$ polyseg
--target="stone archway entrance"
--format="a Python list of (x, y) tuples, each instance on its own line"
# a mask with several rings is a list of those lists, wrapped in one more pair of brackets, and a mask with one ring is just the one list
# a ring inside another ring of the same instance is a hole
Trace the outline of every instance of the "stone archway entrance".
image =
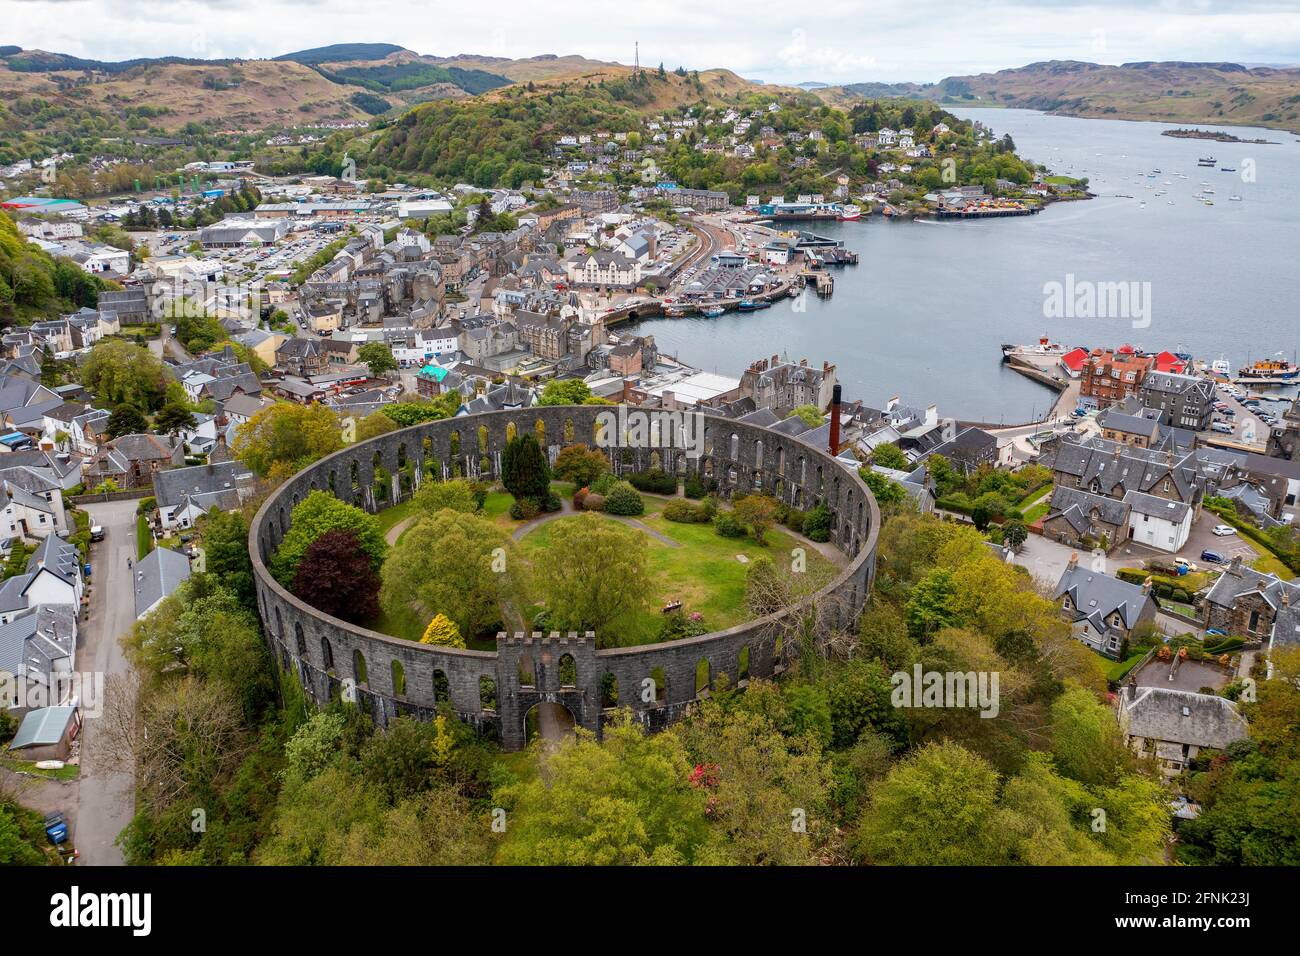
[(548, 743), (558, 743), (566, 738), (574, 735), (577, 721), (573, 713), (561, 703), (542, 701), (528, 710), (524, 718), (524, 739), (526, 744), (540, 738)]

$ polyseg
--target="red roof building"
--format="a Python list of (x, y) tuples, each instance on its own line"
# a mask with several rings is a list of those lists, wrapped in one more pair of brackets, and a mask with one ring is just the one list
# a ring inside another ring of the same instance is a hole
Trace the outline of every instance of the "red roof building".
[(1090, 353), (1082, 347), (1077, 347), (1061, 356), (1060, 363), (1068, 375), (1075, 378), (1079, 377)]

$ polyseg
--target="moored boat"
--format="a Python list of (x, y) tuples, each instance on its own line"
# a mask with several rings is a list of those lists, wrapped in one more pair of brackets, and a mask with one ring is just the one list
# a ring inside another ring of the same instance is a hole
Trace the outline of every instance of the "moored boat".
[(861, 218), (861, 210), (859, 206), (852, 204), (846, 204), (840, 208), (838, 219), (841, 221), (855, 221)]
[(1253, 384), (1273, 384), (1288, 383), (1296, 380), (1300, 375), (1300, 366), (1284, 360), (1263, 360), (1238, 370), (1235, 381), (1240, 383)]
[(709, 305), (700, 307), (700, 313), (704, 316), (710, 318), (718, 317), (724, 314), (725, 308), (721, 305)]

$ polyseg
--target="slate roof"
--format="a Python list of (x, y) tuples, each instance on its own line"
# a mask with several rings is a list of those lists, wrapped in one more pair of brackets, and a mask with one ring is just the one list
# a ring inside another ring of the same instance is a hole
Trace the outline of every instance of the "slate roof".
[(76, 546), (54, 534), (49, 534), (42, 540), (28, 560), (26, 572), (33, 575), (43, 568), (70, 585), (75, 585), (79, 578), (80, 555)]
[(1110, 525), (1126, 525), (1130, 506), (1123, 500), (1065, 487), (1057, 487), (1053, 491), (1046, 520), (1062, 517), (1080, 534), (1088, 533), (1092, 527), (1092, 515), (1095, 510), (1100, 521)]
[(1218, 606), (1232, 608), (1240, 597), (1253, 593), (1260, 593), (1268, 604), (1275, 610), (1285, 606), (1300, 607), (1300, 585), (1282, 580), (1274, 574), (1265, 574), (1247, 566), (1235, 558), (1207, 593), (1206, 600)]
[(159, 547), (137, 563), (135, 569), (135, 608), (137, 617), (142, 616), (161, 600), (170, 595), (189, 577), (191, 572), (189, 558), (177, 551)]
[(1125, 714), (1125, 728), (1128, 735), (1224, 750), (1231, 742), (1247, 737), (1247, 724), (1232, 701), (1219, 696), (1155, 687), (1127, 689), (1121, 705)]
[(251, 477), (251, 472), (242, 462), (234, 460), (215, 464), (210, 463), (183, 468), (160, 471), (153, 476), (154, 495), (159, 506), (170, 507), (182, 504), (185, 499), (189, 497), (237, 491), (240, 480)]
[(1193, 500), (1201, 486), (1196, 460), (1191, 453), (1174, 454), (1169, 451), (1137, 448), (1122, 443), (1095, 438), (1080, 442), (1067, 436), (1060, 442), (1050, 460), (1050, 466), (1055, 471), (1077, 477), (1084, 488), (1092, 487), (1094, 480), (1102, 493), (1113, 494), (1118, 491), (1120, 495), (1131, 490), (1149, 492), (1168, 477), (1184, 500)]
[(1142, 587), (1076, 564), (1067, 567), (1054, 589), (1053, 598), (1058, 602), (1068, 594), (1074, 607), (1073, 616), (1076, 621), (1086, 619), (1101, 633), (1107, 630), (1106, 618), (1118, 610), (1126, 630), (1131, 630), (1140, 620), (1144, 609), (1153, 599), (1142, 591)]
[(1180, 524), (1190, 512), (1191, 508), (1188, 504), (1130, 490), (1122, 501), (1134, 512)]

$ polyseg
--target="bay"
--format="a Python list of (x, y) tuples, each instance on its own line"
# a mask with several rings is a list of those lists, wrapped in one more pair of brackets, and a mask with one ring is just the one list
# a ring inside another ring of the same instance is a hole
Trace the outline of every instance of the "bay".
[[(834, 297), (783, 301), (759, 313), (729, 313), (720, 318), (654, 319), (638, 323), (640, 334), (653, 334), (661, 350), (709, 371), (738, 375), (755, 359), (777, 355), (835, 364), (846, 395), (878, 407), (893, 395), (915, 405), (938, 403), (940, 415), (997, 423), (1018, 423), (1042, 416), (1055, 394), (1001, 365), (1001, 343), (1034, 343), (1042, 334), (1066, 345), (1114, 347), (1125, 344), (1190, 353), (1209, 362), (1223, 356), (1235, 367), (1282, 352), (1291, 359), (1300, 345), (1300, 305), (1296, 285), (1300, 247), (1300, 142), (1284, 131), (1198, 125), (1278, 145), (1234, 144), (1161, 136), (1172, 124), (1063, 117), (1022, 110), (964, 109), (953, 112), (1011, 135), (1021, 156), (1046, 164), (1053, 173), (1088, 178), (1096, 200), (1055, 203), (1039, 215), (977, 222), (891, 222), (875, 217), (851, 223), (817, 224), (816, 232), (840, 239), (860, 254), (860, 265), (837, 268)], [(1066, 282), (1071, 275), (1075, 282), (1135, 282), (1150, 295), (1150, 324), (1138, 329), (1130, 318), (1050, 318), (1045, 315), (1045, 284)], [(1196, 166), (1198, 157), (1210, 155), (1237, 172)], [(1195, 198), (1204, 180), (1214, 190), (1212, 207)]]

